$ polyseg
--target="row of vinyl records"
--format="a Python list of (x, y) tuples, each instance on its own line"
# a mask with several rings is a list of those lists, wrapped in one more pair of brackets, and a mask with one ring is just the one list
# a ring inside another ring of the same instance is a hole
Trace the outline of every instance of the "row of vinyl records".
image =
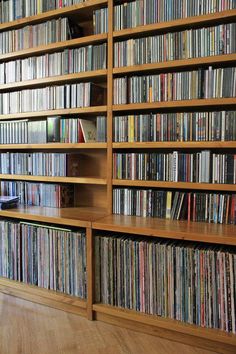
[(74, 206), (74, 189), (73, 185), (65, 184), (34, 183), (21, 181), (1, 181), (0, 184), (1, 196), (20, 196), (19, 200), (20, 204), (47, 207), (59, 208), (70, 207)]
[(24, 175), (41, 176), (59, 176), (64, 177), (66, 176), (77, 177), (79, 173), (79, 154), (73, 153), (49, 153), (45, 152), (25, 153), (8, 153), (0, 153), (0, 173), (3, 174)]
[(216, 112), (192, 112), (147, 114), (118, 116), (114, 117), (113, 132), (113, 138), (114, 142), (146, 142), (151, 141), (155, 142), (172, 141), (236, 141), (236, 111), (218, 111)]
[(236, 31), (236, 26), (235, 22), (230, 24), (222, 24), (218, 26), (196, 29), (192, 29), (179, 32), (173, 32), (160, 35), (138, 38), (129, 39), (125, 41), (117, 42), (114, 45), (114, 66), (118, 67), (138, 65), (149, 63), (161, 62), (165, 61), (185, 59), (202, 57), (234, 53), (236, 52), (236, 45), (235, 41)]
[(147, 180), (177, 182), (213, 183), (221, 183), (236, 184), (236, 154), (231, 154), (213, 153), (207, 150), (194, 153), (185, 153), (177, 151), (174, 151), (170, 153), (117, 153), (113, 154), (113, 177), (116, 179), (141, 180)]
[(167, 21), (212, 13), (233, 9), (236, 7), (235, 0), (230, 0), (226, 1), (222, 0), (178, 0), (180, 1), (172, 0), (138, 0), (134, 1), (126, 2), (114, 7), (114, 30), (121, 30), (126, 28), (130, 28), (138, 26)]
[(0, 95), (0, 114), (10, 114), (26, 112), (30, 112), (60, 109), (95, 106), (103, 105), (106, 101), (106, 89), (90, 82), (83, 82), (83, 83), (63, 85), (61, 86), (53, 86), (42, 88), (2, 93)]
[(166, 73), (154, 75), (123, 77), (114, 79), (114, 104), (141, 103), (149, 102), (166, 101), (182, 100), (215, 98), (232, 97), (236, 97), (236, 68), (220, 68), (214, 69), (210, 67), (207, 69), (201, 69), (193, 71)]
[(7, 62), (0, 64), (0, 84), (5, 84), (15, 82), (37, 79), (54, 76), (63, 75), (95, 70), (106, 69), (107, 65), (107, 44), (106, 43), (99, 45), (91, 45), (84, 47), (72, 49), (67, 49), (61, 52), (53, 53), (35, 57), (31, 57), (14, 61)]
[(0, 225), (1, 234), (0, 241), (0, 276), (25, 283), (60, 292), (86, 299), (87, 293), (86, 258), (86, 237), (84, 231), (80, 230), (74, 231), (67, 229), (59, 228), (27, 223), (19, 223), (1, 220)]
[(0, 23), (8, 22), (16, 20), (22, 18), (37, 15), (49, 11), (76, 4), (83, 2), (87, 0), (0, 0)]
[(107, 236), (101, 234), (95, 237), (95, 266), (96, 302), (133, 310), (144, 313), (173, 319), (203, 327), (219, 329), (228, 332), (236, 332), (235, 314), (236, 300), (236, 254), (234, 248), (193, 243), (141, 237), (117, 234), (111, 234)]
[(185, 220), (197, 222), (217, 223), (222, 224), (236, 224), (236, 194), (210, 193), (196, 192), (185, 192), (148, 189), (124, 188), (113, 188), (113, 214), (140, 216), (145, 217), (155, 217), (174, 220)]
[(88, 120), (76, 118), (69, 118), (58, 116), (55, 117), (49, 117), (45, 120), (32, 120), (0, 121), (0, 144), (41, 144), (57, 142), (62, 143), (71, 143), (90, 142), (94, 141), (101, 142), (106, 142), (107, 137), (106, 116), (98, 116), (92, 120)]
[[(61, 18), (57, 19), (54, 19), (41, 23), (33, 25), (29, 25), (21, 28), (8, 31), (0, 32), (0, 54), (4, 54), (21, 50), (43, 45), (47, 45), (52, 43), (61, 42), (72, 39), (82, 37), (84, 34), (83, 28), (73, 21), (73, 22), (67, 18)], [(94, 33), (95, 34), (103, 33), (104, 27), (99, 23), (98, 25), (97, 21), (102, 17), (99, 15), (103, 9), (98, 9), (94, 14), (94, 19), (93, 23)]]

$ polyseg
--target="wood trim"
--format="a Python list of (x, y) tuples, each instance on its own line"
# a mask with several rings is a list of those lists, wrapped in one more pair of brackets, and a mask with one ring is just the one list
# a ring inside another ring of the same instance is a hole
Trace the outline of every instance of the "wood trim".
[(224, 354), (234, 353), (236, 345), (236, 336), (222, 332), (223, 331), (218, 330), (203, 328), (193, 325), (182, 323), (178, 321), (170, 319), (161, 318), (157, 316), (146, 315), (130, 310), (123, 309), (101, 304), (94, 304), (93, 308), (95, 312), (95, 319), (106, 322), (137, 331), (147, 333), (179, 342), (191, 345), (193, 344), (199, 347), (215, 351)]
[(236, 16), (236, 10), (235, 9), (214, 13), (198, 16), (194, 16), (182, 19), (174, 20), (166, 22), (162, 22), (140, 26), (135, 27), (113, 32), (113, 38), (118, 39), (127, 37), (131, 37), (135, 35), (145, 35), (151, 33), (160, 33), (171, 32), (179, 30), (186, 28), (192, 28), (205, 26), (209, 26), (216, 23), (224, 23), (229, 22), (234, 20)]
[(91, 227), (91, 222), (95, 220), (99, 219), (103, 217), (107, 214), (106, 210), (89, 207), (82, 207), (60, 208), (41, 207), (33, 206), (19, 206), (17, 209), (0, 210), (0, 217), (20, 219), (24, 220), (54, 224), (63, 225), (70, 227)]
[(86, 81), (90, 80), (95, 81), (105, 79), (107, 74), (107, 70), (103, 69), (105, 70), (99, 70), (89, 71), (77, 73), (47, 77), (39, 79), (29, 80), (25, 81), (21, 81), (13, 83), (0, 85), (0, 92), (8, 91), (12, 90), (21, 89), (32, 88), (36, 87), (49, 86), (56, 84), (66, 84), (71, 83), (78, 80), (82, 81)]
[(87, 177), (58, 177), (44, 176), (18, 175), (4, 174), (0, 174), (0, 180), (19, 180), (32, 181), (60, 183), (64, 183), (83, 184), (104, 185), (108, 184), (105, 178)]
[(5, 31), (9, 30), (13, 28), (17, 28), (42, 22), (55, 18), (63, 17), (74, 14), (87, 11), (90, 9), (94, 9), (98, 8), (102, 5), (106, 5), (108, 0), (88, 0), (88, 1), (70, 6), (61, 8), (54, 10), (49, 11), (36, 15), (20, 19), (5, 23), (1, 24), (0, 25), (0, 31)]
[(0, 145), (0, 150), (52, 150), (63, 150), (80, 149), (84, 150), (89, 149), (106, 149), (107, 145), (108, 144), (104, 143), (95, 142), (93, 143), (55, 143), (35, 144), (6, 144)]
[(182, 189), (197, 190), (220, 191), (236, 191), (236, 184), (223, 184), (203, 183), (189, 182), (185, 182), (151, 181), (137, 180), (117, 179), (113, 179), (113, 186), (120, 186), (143, 187), (161, 188), (176, 189)]
[(64, 50), (64, 49), (84, 46), (86, 45), (99, 43), (101, 42), (105, 42), (107, 39), (107, 35), (106, 33), (104, 34), (92, 35), (60, 42), (51, 43), (51, 44), (34, 47), (28, 49), (24, 49), (16, 52), (12, 52), (0, 55), (0, 61), (9, 61), (17, 59), (21, 59), (26, 57), (30, 57)]
[(93, 312), (94, 292), (94, 282), (93, 261), (93, 238), (91, 226), (90, 228), (86, 228), (86, 241), (87, 261), (87, 317), (89, 320), (93, 320)]
[(86, 317), (86, 310), (87, 306), (86, 301), (75, 297), (54, 291), (45, 289), (30, 285), (24, 284), (19, 282), (6, 279), (1, 277), (0, 280), (0, 292), (9, 295), (24, 299), (25, 300), (41, 304), (50, 307), (69, 312), (81, 315), (81, 316)]
[(18, 113), (10, 114), (0, 115), (0, 120), (16, 119), (20, 119), (35, 118), (51, 116), (63, 115), (82, 114), (89, 114), (106, 113), (107, 109), (108, 108), (104, 105), (105, 106), (98, 106), (84, 107), (78, 108), (64, 109), (50, 110), (46, 111), (30, 112)]
[(95, 230), (100, 230), (123, 233), (146, 236), (151, 237), (166, 238), (180, 240), (227, 245), (236, 245), (235, 229), (235, 225), (210, 224), (203, 222), (190, 222), (183, 220), (172, 220), (148, 217), (146, 218), (142, 217), (118, 215), (112, 214), (98, 220), (94, 220), (91, 227)]
[(120, 67), (116, 67), (112, 70), (114, 75), (120, 74), (119, 75), (123, 74), (134, 73), (157, 71), (165, 71), (169, 69), (173, 70), (174, 69), (194, 67), (211, 65), (215, 65), (230, 64), (234, 65), (236, 59), (236, 55), (235, 53), (229, 54), (206, 57), (195, 58), (167, 61), (163, 62), (151, 63), (139, 65)]
[(211, 141), (202, 141), (177, 142), (179, 141), (174, 142), (170, 141), (171, 142), (136, 142), (128, 143), (130, 142), (118, 143), (113, 143), (113, 149), (154, 149), (152, 148), (159, 149), (201, 149), (206, 148), (211, 149), (215, 148), (216, 149), (236, 148), (236, 141), (215, 141), (217, 142)]
[(141, 103), (127, 104), (117, 105), (113, 105), (113, 111), (117, 112), (122, 111), (148, 110), (152, 109), (153, 110), (164, 109), (173, 108), (171, 109), (199, 108), (204, 107), (208, 109), (216, 107), (226, 107), (236, 105), (236, 98), (214, 98), (210, 99), (199, 99), (181, 100), (161, 102)]

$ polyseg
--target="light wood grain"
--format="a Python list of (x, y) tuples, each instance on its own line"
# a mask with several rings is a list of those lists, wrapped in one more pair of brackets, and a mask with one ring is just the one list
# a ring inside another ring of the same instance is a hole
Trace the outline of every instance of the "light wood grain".
[(204, 141), (200, 142), (196, 141), (184, 142), (175, 142), (169, 141), (167, 142), (136, 142), (128, 143), (130, 142), (113, 143), (113, 149), (168, 149), (205, 149), (203, 148), (211, 149), (215, 149), (213, 148), (220, 149), (235, 149), (236, 147), (236, 141)]
[(50, 116), (65, 115), (80, 114), (95, 114), (106, 113), (106, 106), (92, 106), (90, 107), (75, 108), (67, 109), (62, 109), (52, 110), (33, 112), (18, 113), (10, 114), (0, 115), (0, 120), (4, 120), (27, 119), (31, 119)]
[(118, 179), (113, 179), (113, 182), (112, 182), (114, 186), (125, 186), (140, 187), (144, 187), (149, 188), (147, 187), (158, 188), (179, 189), (199, 190), (220, 191), (236, 191), (236, 185), (234, 184), (218, 184), (204, 183), (182, 182), (174, 182), (152, 181), (134, 180)]
[(133, 216), (113, 215), (109, 215), (94, 222), (92, 224), (93, 229), (110, 231), (115, 232), (119, 232), (131, 234), (174, 239), (194, 241), (197, 242), (206, 242), (215, 244), (236, 245), (236, 231), (234, 225), (229, 225), (211, 224), (200, 222), (193, 222), (172, 220), (155, 218), (146, 218)]
[(32, 88), (61, 84), (65, 84), (72, 83), (76, 81), (80, 81), (80, 82), (92, 80), (93, 82), (97, 82), (99, 80), (103, 80), (105, 79), (107, 74), (107, 70), (103, 69), (104, 70), (97, 70), (77, 73), (64, 75), (60, 75), (51, 77), (47, 77), (39, 79), (29, 80), (25, 81), (21, 81), (8, 84), (0, 85), (0, 92), (10, 91), (14, 90)]
[(107, 145), (106, 143), (101, 143), (96, 142), (92, 143), (57, 143), (37, 144), (8, 144), (0, 145), (0, 150), (72, 150), (77, 149), (82, 150), (93, 149), (91, 150), (102, 149), (106, 149)]
[(107, 183), (105, 178), (87, 177), (56, 177), (40, 176), (18, 175), (14, 175), (0, 174), (0, 180), (15, 180), (36, 181), (42, 182), (63, 183), (84, 184), (89, 184), (106, 185), (106, 182)]
[(163, 62), (154, 63), (150, 63), (146, 64), (130, 66), (115, 68), (113, 70), (113, 75), (117, 74), (121, 75), (121, 74), (145, 72), (160, 72), (165, 71), (169, 69), (175, 69), (177, 70), (181, 68), (190, 68), (202, 66), (213, 65), (225, 64), (230, 65), (234, 65), (236, 58), (236, 53), (232, 54), (214, 56), (197, 58), (176, 60)]
[(193, 346), (189, 346), (129, 330), (97, 321), (92, 322), (76, 315), (57, 310), (2, 294), (0, 294), (0, 354), (53, 354), (57, 353), (64, 354), (148, 354), (171, 354), (175, 353), (188, 354), (215, 354), (203, 349), (199, 349)]
[(84, 2), (70, 6), (65, 7), (45, 12), (42, 13), (37, 15), (24, 18), (0, 24), (0, 31), (4, 31), (21, 27), (41, 22), (44, 22), (54, 18), (64, 17), (69, 15), (78, 14), (82, 15), (82, 16), (89, 12), (89, 11), (94, 10), (100, 7), (104, 4), (104, 5), (107, 4), (107, 0), (89, 0)]
[(20, 50), (16, 52), (12, 52), (4, 54), (0, 54), (0, 61), (7, 61), (29, 57), (36, 56), (42, 54), (57, 52), (57, 51), (61, 51), (67, 48), (77, 48), (82, 46), (87, 45), (105, 42), (107, 39), (107, 34), (105, 33), (106, 34), (101, 34), (85, 36), (80, 38), (73, 39), (60, 42), (57, 42), (46, 45), (43, 45), (26, 49)]
[(165, 319), (155, 316), (150, 316), (143, 314), (139, 314), (133, 311), (119, 308), (113, 308), (110, 306), (99, 304), (95, 304), (93, 308), (95, 312), (95, 318), (108, 323), (119, 325), (123, 327), (146, 333), (157, 335), (160, 337), (167, 338), (176, 341), (195, 345), (207, 349), (216, 351), (223, 354), (235, 353), (236, 343), (236, 337), (233, 335), (223, 333), (218, 330), (205, 329), (193, 325), (183, 324), (178, 321)]
[(163, 22), (156, 23), (143, 26), (138, 26), (134, 28), (130, 28), (118, 31), (114, 31), (113, 35), (116, 39), (120, 38), (131, 37), (135, 35), (145, 35), (153, 33), (159, 33), (159, 32), (163, 33), (173, 31), (177, 31), (181, 30), (185, 28), (191, 28), (208, 25), (218, 24), (224, 22), (228, 22), (234, 20), (236, 15), (236, 11), (234, 8), (233, 10), (229, 10), (216, 13), (208, 14), (199, 16), (195, 16), (186, 18)]
[(106, 210), (101, 208), (83, 207), (59, 208), (40, 207), (34, 206), (20, 206), (15, 209), (4, 210), (0, 210), (0, 216), (10, 218), (22, 219), (23, 220), (42, 222), (62, 225), (82, 227), (91, 227), (91, 222), (100, 218), (107, 215)]
[(216, 99), (201, 99), (185, 100), (169, 101), (163, 102), (141, 103), (128, 104), (118, 105), (113, 105), (113, 112), (126, 111), (131, 111), (157, 109), (155, 110), (162, 109), (172, 108), (175, 109), (180, 109), (188, 108), (197, 109), (203, 107), (209, 110), (209, 108), (222, 107), (222, 109), (227, 109), (228, 106), (236, 105), (236, 98), (220, 98)]

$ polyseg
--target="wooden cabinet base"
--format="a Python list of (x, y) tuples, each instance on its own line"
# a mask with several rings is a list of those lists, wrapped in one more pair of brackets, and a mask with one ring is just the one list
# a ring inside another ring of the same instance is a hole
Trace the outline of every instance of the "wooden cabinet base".
[(143, 314), (139, 314), (134, 311), (124, 309), (120, 309), (100, 304), (98, 304), (93, 306), (94, 312), (94, 319), (129, 329), (157, 336), (178, 342), (202, 348), (223, 354), (236, 353), (236, 336), (234, 335), (225, 333), (219, 330), (208, 329), (199, 327), (194, 325), (185, 324), (175, 320), (167, 319)]
[(9, 280), (4, 278), (0, 278), (0, 292), (9, 295), (24, 299), (25, 300), (37, 303), (44, 305), (61, 310), (87, 317), (87, 306), (86, 301), (67, 295), (53, 291), (44, 289), (29, 285), (24, 284), (14, 281)]

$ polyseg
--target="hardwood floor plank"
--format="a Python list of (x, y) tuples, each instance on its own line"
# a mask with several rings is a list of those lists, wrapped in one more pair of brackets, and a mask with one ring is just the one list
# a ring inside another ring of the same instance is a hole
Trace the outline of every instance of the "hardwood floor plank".
[(167, 340), (121, 328), (100, 322), (96, 321), (91, 321), (75, 315), (58, 310), (49, 308), (20, 299), (0, 293), (0, 353), (5, 354), (112, 354), (199, 354), (213, 354), (215, 353), (201, 349), (173, 342)]

